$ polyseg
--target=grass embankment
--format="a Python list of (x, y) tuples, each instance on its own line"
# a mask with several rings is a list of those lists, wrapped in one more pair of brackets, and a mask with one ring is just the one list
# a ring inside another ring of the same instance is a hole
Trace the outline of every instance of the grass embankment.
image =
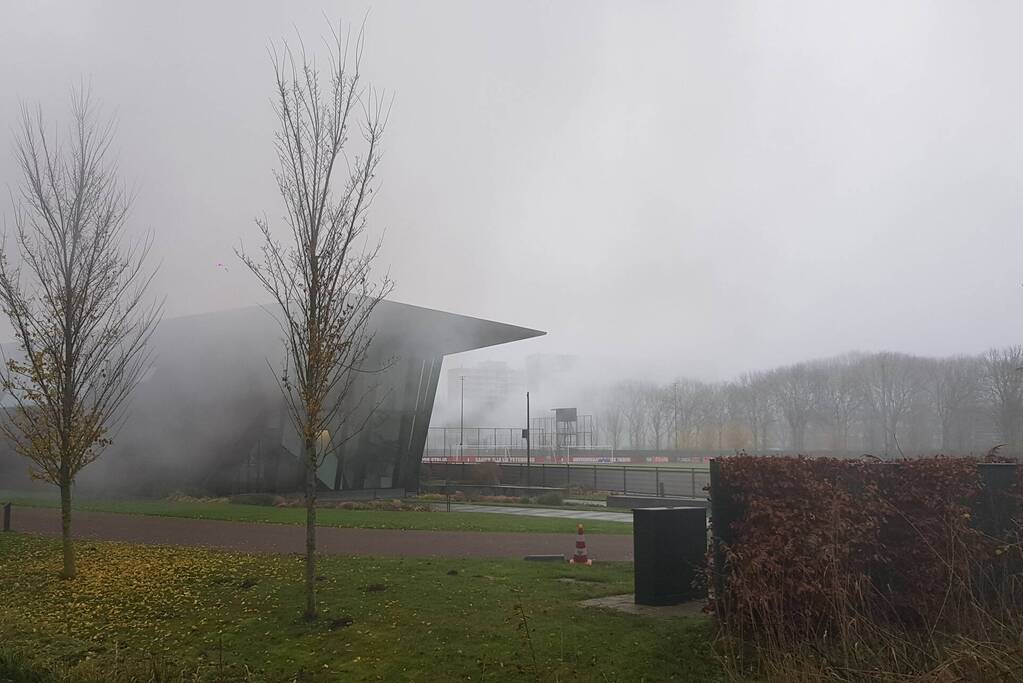
[(710, 622), (699, 618), (659, 619), (577, 607), (583, 599), (632, 591), (632, 565), (616, 562), (588, 567), (515, 561), (324, 558), (319, 563), (321, 618), (312, 624), (300, 620), (302, 559), (291, 556), (269, 556), (95, 542), (78, 542), (79, 577), (71, 582), (56, 578), (60, 567), (59, 541), (9, 532), (0, 539), (0, 680), (52, 680), (47, 676), (32, 678), (32, 671), (60, 671), (63, 681), (128, 681), (133, 671), (143, 680), (257, 681), (404, 680), (712, 681), (721, 676), (710, 646)]
[[(382, 511), (378, 510), (350, 510), (320, 507), (317, 511), (317, 525), (326, 527), (452, 531), (545, 533), (574, 533), (576, 522), (572, 520), (486, 513)], [(305, 508), (246, 505), (217, 502), (159, 500), (97, 500), (79, 499), (73, 503), (74, 510), (232, 521), (289, 524), (305, 524)], [(60, 502), (54, 497), (0, 492), (0, 502), (10, 501), (17, 505), (40, 507), (56, 507)], [(586, 532), (593, 534), (632, 534), (632, 524), (594, 520), (586, 522)]]

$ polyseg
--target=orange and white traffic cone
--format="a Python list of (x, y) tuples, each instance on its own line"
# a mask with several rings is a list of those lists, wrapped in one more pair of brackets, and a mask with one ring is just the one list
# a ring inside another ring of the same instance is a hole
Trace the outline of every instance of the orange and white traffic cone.
[(592, 565), (592, 560), (588, 558), (587, 554), (585, 537), (583, 527), (581, 523), (577, 527), (577, 537), (575, 553), (569, 563), (578, 564)]

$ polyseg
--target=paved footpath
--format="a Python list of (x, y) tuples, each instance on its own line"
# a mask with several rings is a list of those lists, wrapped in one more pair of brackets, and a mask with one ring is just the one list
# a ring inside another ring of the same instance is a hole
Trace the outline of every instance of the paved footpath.
[[(257, 523), (76, 511), (72, 519), (74, 537), (153, 545), (195, 546), (256, 553), (304, 553), (304, 526), (298, 525)], [(494, 532), (462, 532), (319, 527), (317, 533), (318, 551), (326, 555), (354, 555), (388, 557), (482, 557), (519, 558), (533, 554), (574, 554), (575, 533), (561, 534)], [(59, 510), (50, 508), (15, 507), (12, 512), (12, 530), (53, 535), (60, 534)], [(588, 554), (596, 560), (633, 560), (633, 539), (631, 535), (591, 534), (587, 536)]]
[(451, 504), (451, 511), (506, 514), (550, 518), (560, 518), (583, 521), (592, 520), (633, 523), (633, 516), (631, 512), (626, 513), (599, 511), (556, 509), (526, 507), (494, 506), (471, 504)]

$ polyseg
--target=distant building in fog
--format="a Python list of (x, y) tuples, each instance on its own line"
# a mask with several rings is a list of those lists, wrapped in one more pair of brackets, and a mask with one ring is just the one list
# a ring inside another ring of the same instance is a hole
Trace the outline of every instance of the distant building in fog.
[(563, 380), (562, 376), (577, 369), (579, 360), (577, 355), (565, 354), (547, 354), (532, 354), (526, 358), (526, 382), (528, 390), (534, 392), (542, 392), (558, 385)]
[(466, 420), (471, 416), (474, 424), (480, 420), (485, 421), (510, 400), (518, 400), (526, 392), (526, 382), (523, 373), (500, 361), (484, 361), (474, 365), (453, 368), (447, 371), (447, 405), (449, 409), (457, 409), (462, 405), (464, 376), (464, 401)]

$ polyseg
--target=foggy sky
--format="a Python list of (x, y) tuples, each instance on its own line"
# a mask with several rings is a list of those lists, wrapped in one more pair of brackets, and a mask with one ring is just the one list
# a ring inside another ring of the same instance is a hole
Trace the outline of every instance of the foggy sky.
[[(502, 357), (549, 351), (617, 359), (615, 369), (711, 378), (851, 350), (894, 350), (929, 355), (975, 352), (1021, 341), (1023, 313), (1023, 191), (1023, 101), (1019, 76), (1022, 6), (1006, 3), (878, 3), (316, 2), (0, 2), (0, 184), (18, 182), (9, 143), (23, 103), (41, 103), (50, 120), (66, 120), (69, 90), (83, 79), (119, 122), (117, 147), (123, 176), (139, 188), (131, 230), (152, 230), (161, 267), (152, 291), (167, 296), (167, 316), (219, 310), (266, 300), (231, 252), (241, 242), (258, 245), (254, 216), (282, 214), (272, 177), (272, 76), (267, 41), (301, 33), (311, 46), (328, 30), (323, 15), (358, 24), (367, 13), (366, 76), (395, 97), (371, 225), (386, 232), (381, 264), (396, 282), (395, 300), (547, 330), (549, 336), (510, 346)], [(11, 204), (5, 193), (0, 208), (10, 230)]]

